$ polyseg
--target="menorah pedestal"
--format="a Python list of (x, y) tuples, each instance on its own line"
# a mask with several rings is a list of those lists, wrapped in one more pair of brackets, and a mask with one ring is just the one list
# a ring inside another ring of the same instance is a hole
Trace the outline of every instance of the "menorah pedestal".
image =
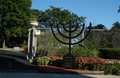
[(76, 66), (75, 61), (75, 57), (73, 55), (69, 54), (65, 55), (63, 57), (63, 62), (62, 67), (69, 69), (75, 69), (75, 64)]

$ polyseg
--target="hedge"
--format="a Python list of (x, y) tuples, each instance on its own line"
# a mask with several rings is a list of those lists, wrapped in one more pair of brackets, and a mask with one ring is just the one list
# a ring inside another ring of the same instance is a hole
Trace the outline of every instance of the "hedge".
[(103, 48), (99, 50), (99, 55), (101, 58), (110, 59), (120, 59), (120, 48)]

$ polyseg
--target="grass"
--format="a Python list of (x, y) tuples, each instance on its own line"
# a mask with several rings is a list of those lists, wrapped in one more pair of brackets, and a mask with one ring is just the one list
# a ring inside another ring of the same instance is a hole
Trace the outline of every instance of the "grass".
[(13, 50), (13, 48), (9, 48), (3, 49), (1, 47), (1, 50), (13, 51), (14, 52), (20, 52), (24, 50), (21, 48), (19, 49), (21, 50)]

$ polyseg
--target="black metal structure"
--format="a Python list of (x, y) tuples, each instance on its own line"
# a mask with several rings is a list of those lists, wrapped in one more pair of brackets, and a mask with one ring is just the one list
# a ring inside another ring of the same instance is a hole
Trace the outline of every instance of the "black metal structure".
[(69, 30), (66, 29), (64, 24), (63, 22), (63, 27), (66, 32), (69, 32), (69, 37), (66, 36), (61, 33), (59, 29), (59, 22), (57, 22), (57, 30), (59, 34), (68, 39), (69, 39), (69, 43), (64, 42), (57, 38), (54, 32), (53, 27), (53, 23), (51, 23), (51, 27), (52, 33), (56, 39), (60, 42), (64, 44), (69, 45), (69, 54), (71, 54), (71, 45), (77, 44), (81, 42), (85, 39), (86, 39), (86, 38), (88, 35), (91, 29), (91, 27), (92, 23), (90, 21), (90, 26), (88, 32), (84, 38), (77, 42), (73, 43), (71, 43), (71, 39), (75, 38), (81, 35), (85, 27), (85, 23), (84, 21), (83, 26), (80, 32), (78, 33), (80, 34), (75, 35), (77, 36), (71, 37), (71, 33), (77, 30), (78, 26), (78, 21), (76, 27), (74, 30), (71, 30), (72, 26), (71, 28), (71, 22), (72, 20), (70, 18), (70, 25)]
[(83, 27), (79, 33), (75, 36), (71, 37), (73, 36), (70, 35), (78, 29), (78, 21), (77, 24), (74, 30), (72, 30), (71, 23), (71, 18), (70, 20), (70, 26), (68, 31), (65, 27), (65, 25), (63, 22), (63, 27), (65, 31), (69, 33), (69, 36), (65, 36), (65, 35), (61, 33), (59, 29), (60, 29), (59, 26), (59, 22), (57, 22), (57, 29), (58, 33), (64, 37), (65, 38), (69, 39), (69, 43), (64, 42), (57, 38), (54, 32), (53, 26), (53, 22), (51, 23), (51, 27), (52, 33), (56, 39), (60, 42), (64, 44), (69, 45), (69, 54), (63, 56), (63, 60), (62, 67), (70, 69), (73, 68), (71, 69), (75, 69), (76, 66), (75, 62), (75, 58), (72, 54), (71, 56), (71, 45), (77, 44), (81, 42), (85, 39), (86, 39), (86, 38), (88, 35), (91, 29), (91, 25), (92, 25), (90, 21), (90, 26), (87, 34), (84, 38), (77, 42), (71, 43), (71, 41), (72, 39), (77, 37), (81, 35), (84, 30), (85, 26), (85, 22), (83, 23)]

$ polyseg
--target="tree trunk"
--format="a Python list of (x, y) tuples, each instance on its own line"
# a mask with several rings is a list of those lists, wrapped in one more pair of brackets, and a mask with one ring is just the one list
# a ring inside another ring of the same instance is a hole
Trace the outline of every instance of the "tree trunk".
[(3, 39), (3, 48), (5, 48), (5, 39)]

